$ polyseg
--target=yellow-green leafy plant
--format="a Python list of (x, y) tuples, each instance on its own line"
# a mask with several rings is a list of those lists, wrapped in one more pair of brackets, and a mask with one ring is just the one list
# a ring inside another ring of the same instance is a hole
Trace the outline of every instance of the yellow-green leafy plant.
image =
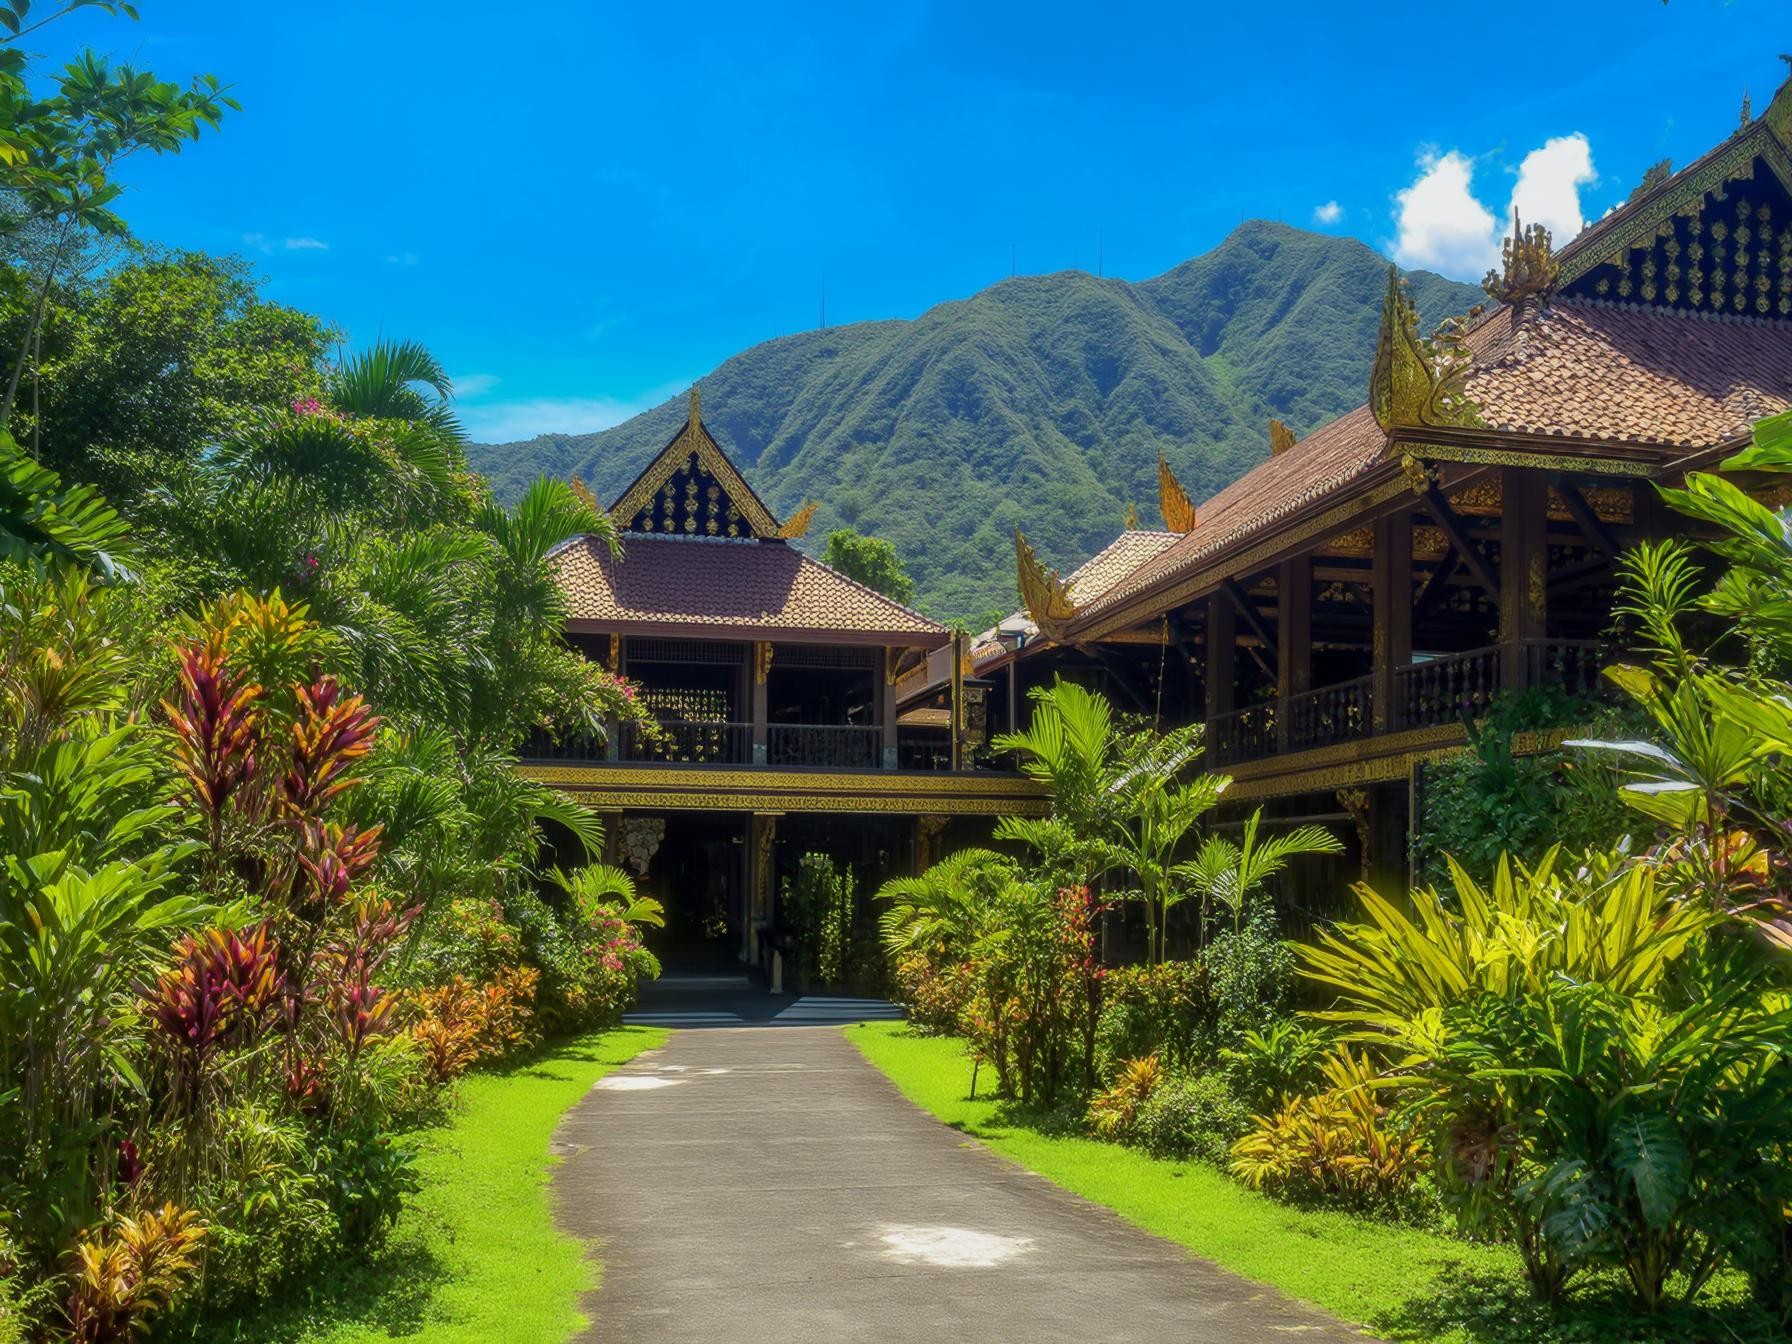
[(206, 1228), (195, 1211), (166, 1203), (161, 1209), (117, 1217), (97, 1235), (81, 1241), (74, 1252), (73, 1283), (67, 1307), (70, 1336), (83, 1344), (121, 1344), (140, 1332), (150, 1318), (165, 1311), (195, 1278)]
[(1135, 1125), (1141, 1110), (1163, 1083), (1165, 1075), (1162, 1063), (1155, 1054), (1128, 1061), (1121, 1067), (1112, 1085), (1091, 1100), (1088, 1115), (1096, 1132), (1104, 1137), (1118, 1137), (1129, 1133)]
[(1251, 1130), (1232, 1146), (1231, 1171), (1253, 1187), (1296, 1198), (1337, 1200), (1357, 1206), (1397, 1204), (1429, 1166), (1429, 1156), (1421, 1139), (1392, 1117), (1377, 1088), (1377, 1072), (1367, 1055), (1341, 1045), (1325, 1060), (1322, 1070), (1327, 1086), (1311, 1095), (1290, 1099), (1275, 1112), (1253, 1118)]

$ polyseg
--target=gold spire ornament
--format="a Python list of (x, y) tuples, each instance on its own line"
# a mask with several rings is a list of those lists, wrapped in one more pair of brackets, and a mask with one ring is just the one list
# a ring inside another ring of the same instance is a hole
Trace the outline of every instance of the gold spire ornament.
[(1423, 341), (1417, 333), (1417, 313), (1402, 284), (1397, 268), (1390, 265), (1375, 359), (1370, 378), (1369, 403), (1372, 413), (1385, 432), (1400, 427), (1477, 427), (1482, 423), (1478, 412), (1463, 390), (1471, 359), (1469, 348), (1455, 340)]
[(778, 529), (777, 536), (788, 541), (806, 537), (819, 502), (813, 500), (808, 500)]
[(589, 508), (597, 512), (602, 512), (593, 493), (587, 484), (575, 473), (569, 480), (569, 486), (575, 496)]
[(1503, 271), (1489, 271), (1483, 281), (1483, 290), (1496, 302), (1514, 304), (1528, 297), (1547, 298), (1554, 288), (1560, 268), (1552, 254), (1552, 240), (1549, 230), (1540, 225), (1524, 226), (1515, 211), (1513, 233), (1503, 241)]
[(1126, 507), (1124, 526), (1125, 531), (1140, 530), (1141, 522), (1136, 503), (1129, 501)]
[(1159, 505), (1166, 530), (1183, 534), (1192, 531), (1197, 524), (1197, 509), (1190, 497), (1173, 474), (1164, 455), (1160, 451), (1158, 463)]
[(1285, 423), (1278, 419), (1272, 417), (1269, 423), (1269, 438), (1272, 457), (1278, 456), (1293, 446), (1297, 441), (1296, 435)]
[(1060, 638), (1063, 624), (1075, 614), (1075, 605), (1069, 594), (1067, 583), (1057, 571), (1048, 569), (1038, 557), (1020, 530), (1015, 528), (1015, 543), (1018, 585), (1023, 605), (1034, 623), (1042, 633), (1054, 641)]

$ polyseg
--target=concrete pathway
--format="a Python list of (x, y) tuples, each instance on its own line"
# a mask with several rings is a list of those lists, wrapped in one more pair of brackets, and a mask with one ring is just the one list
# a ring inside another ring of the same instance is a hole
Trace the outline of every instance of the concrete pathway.
[(1270, 1290), (1225, 1273), (1006, 1162), (915, 1108), (832, 1027), (685, 1030), (600, 1082), (561, 1124), (554, 1186), (562, 1224), (577, 1235), (599, 1238), (603, 1286), (585, 1305), (595, 1324), (580, 1339), (615, 1344), (905, 1343), (1036, 1344), (1046, 1341), (1206, 1344), (1264, 1344), (1299, 1339), (1325, 1344), (1365, 1337)]

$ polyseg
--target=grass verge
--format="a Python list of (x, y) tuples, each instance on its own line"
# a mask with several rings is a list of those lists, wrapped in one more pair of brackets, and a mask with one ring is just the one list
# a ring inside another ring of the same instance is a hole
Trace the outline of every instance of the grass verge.
[(1696, 1309), (1666, 1310), (1653, 1321), (1640, 1319), (1611, 1281), (1589, 1281), (1573, 1301), (1552, 1311), (1530, 1301), (1511, 1250), (1334, 1211), (1296, 1208), (1252, 1191), (1218, 1171), (1198, 1163), (1168, 1160), (1095, 1139), (1040, 1132), (1005, 1104), (987, 1097), (970, 1100), (971, 1066), (960, 1040), (914, 1036), (904, 1024), (884, 1022), (848, 1027), (847, 1038), (917, 1106), (1024, 1167), (1205, 1259), (1390, 1338), (1446, 1344), (1742, 1344), (1781, 1338), (1745, 1300), (1738, 1276), (1728, 1276)]
[(578, 1295), (596, 1286), (600, 1269), (582, 1242), (555, 1227), (549, 1199), (550, 1140), (562, 1115), (605, 1073), (666, 1040), (667, 1031), (626, 1026), (570, 1039), (502, 1072), (472, 1074), (460, 1080), (454, 1112), (445, 1125), (423, 1132), (419, 1171), (423, 1185), (382, 1248), (364, 1260), (343, 1263), (298, 1293), (240, 1322), (210, 1320), (201, 1326), (205, 1339), (288, 1344), (378, 1344), (398, 1340), (436, 1344), (559, 1344), (588, 1323), (578, 1309)]

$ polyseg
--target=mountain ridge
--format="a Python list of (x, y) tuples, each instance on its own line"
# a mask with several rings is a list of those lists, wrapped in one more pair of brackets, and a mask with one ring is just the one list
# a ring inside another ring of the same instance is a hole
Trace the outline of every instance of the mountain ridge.
[[(1303, 434), (1364, 400), (1388, 263), (1364, 244), (1263, 221), (1249, 221), (1211, 250), (1141, 282), (1073, 271), (1010, 278), (907, 319), (881, 319), (783, 336), (743, 349), (700, 379), (706, 423), (775, 513), (789, 514), (807, 497), (820, 501), (812, 536), (844, 524), (889, 538), (908, 562), (925, 608), (937, 615), (977, 615), (1013, 605), (1012, 530), (1022, 526), (1048, 563), (1068, 569), (1114, 537), (1129, 503), (1154, 516), (1156, 459), (1161, 450), (1193, 496), (1204, 499), (1268, 455), (1267, 421), (1273, 414)], [(472, 463), (507, 497), (538, 472), (584, 478), (601, 499), (613, 499), (683, 424), (682, 394), (605, 431), (472, 447)], [(1429, 322), (1462, 312), (1481, 296), (1475, 288), (1420, 271), (1408, 277), (1415, 303)]]

